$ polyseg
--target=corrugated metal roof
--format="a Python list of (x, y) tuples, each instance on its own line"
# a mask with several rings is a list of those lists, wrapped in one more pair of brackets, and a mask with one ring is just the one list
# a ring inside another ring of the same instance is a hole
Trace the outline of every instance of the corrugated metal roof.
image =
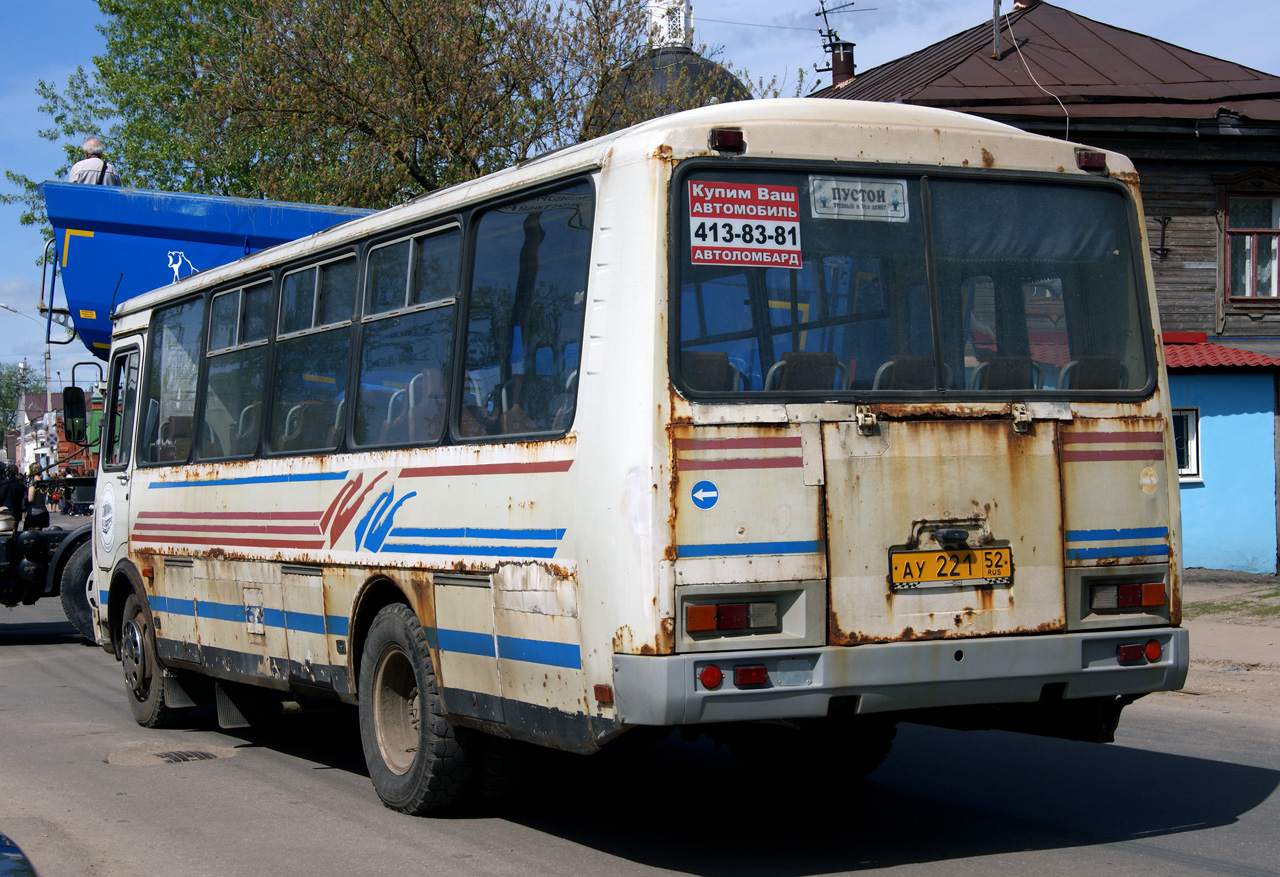
[(1222, 109), (1256, 120), (1280, 121), (1280, 78), (1121, 28), (1106, 25), (1043, 1), (1001, 16), (1001, 58), (992, 58), (992, 25), (990, 20), (928, 47), (872, 69), (839, 86), (816, 92), (815, 97), (912, 103), (991, 115), (1032, 115), (1061, 114), (1055, 99), (1037, 87), (1027, 72), (1068, 107), (1072, 118), (1211, 119)]
[(1211, 343), (1164, 343), (1164, 350), (1167, 369), (1246, 368), (1271, 369), (1280, 368), (1280, 358)]

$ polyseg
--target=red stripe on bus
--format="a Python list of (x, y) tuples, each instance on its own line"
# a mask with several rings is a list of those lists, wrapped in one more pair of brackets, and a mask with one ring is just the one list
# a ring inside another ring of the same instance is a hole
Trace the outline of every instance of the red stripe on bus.
[(802, 468), (803, 464), (801, 457), (777, 457), (775, 458), (746, 458), (722, 460), (701, 460), (679, 459), (678, 468), (682, 471), (713, 470)]
[(1164, 460), (1164, 449), (1142, 449), (1140, 450), (1069, 451), (1064, 451), (1061, 458), (1063, 462), (1112, 461), (1135, 460)]
[(776, 437), (728, 439), (676, 439), (676, 446), (678, 450), (726, 449), (798, 448), (802, 446), (802, 439), (798, 436), (793, 437)]
[(155, 511), (142, 511), (138, 513), (138, 518), (169, 520), (177, 519), (186, 520), (289, 520), (312, 521), (322, 517), (323, 511), (285, 512), (190, 512)]
[(324, 532), (316, 526), (270, 526), (266, 525), (226, 526), (211, 527), (207, 525), (189, 525), (158, 523), (136, 523), (133, 529), (137, 531), (160, 532), (166, 531), (179, 532), (238, 533), (254, 533), (278, 535), (297, 535), (322, 536)]
[(400, 477), (433, 477), (474, 475), (520, 474), (550, 472), (566, 472), (572, 465), (574, 460), (544, 461), (526, 463), (504, 463), (406, 468), (401, 470)]
[(1077, 443), (1116, 443), (1163, 442), (1163, 433), (1151, 431), (1148, 432), (1090, 432), (1064, 433), (1064, 442), (1068, 444)]
[(305, 541), (294, 539), (231, 539), (223, 537), (166, 536), (160, 535), (145, 535), (133, 541), (147, 543), (174, 544), (221, 545), (235, 548), (244, 547), (267, 548), (324, 548), (325, 540)]

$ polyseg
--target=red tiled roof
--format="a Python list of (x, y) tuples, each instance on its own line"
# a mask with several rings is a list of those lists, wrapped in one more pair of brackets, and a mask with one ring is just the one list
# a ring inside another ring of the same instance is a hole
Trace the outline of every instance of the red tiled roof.
[(989, 20), (928, 47), (872, 69), (839, 86), (816, 92), (815, 97), (899, 102), (960, 110), (987, 116), (1038, 116), (1062, 114), (1056, 100), (1040, 90), (1027, 74), (1023, 59), (1041, 85), (1068, 106), (1072, 118), (1212, 119), (1222, 110), (1256, 120), (1280, 120), (1280, 77), (1096, 21), (1045, 2), (1038, 2), (1001, 17), (1001, 58), (992, 59), (992, 24)]
[(1211, 343), (1165, 343), (1164, 350), (1167, 369), (1242, 368), (1262, 368), (1267, 369), (1280, 368), (1280, 358), (1273, 357), (1253, 352)]

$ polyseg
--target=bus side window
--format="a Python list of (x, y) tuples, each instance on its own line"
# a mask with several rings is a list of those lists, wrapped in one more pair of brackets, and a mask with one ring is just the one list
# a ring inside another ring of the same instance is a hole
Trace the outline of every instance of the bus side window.
[(341, 440), (344, 395), (346, 388), (357, 275), (355, 257), (337, 259), (286, 275), (282, 288), (279, 330), (281, 337), (276, 343), (275, 383), (269, 413), (268, 443), (271, 451), (296, 453), (334, 449)]
[(562, 431), (571, 427), (575, 409), (594, 203), (591, 187), (584, 182), (551, 194), (537, 196), (489, 211), (479, 220), (470, 297), (462, 409), (459, 413), (459, 433), (463, 438)]
[(353, 442), (356, 446), (434, 444), (442, 437), (447, 417), (456, 307), (455, 300), (462, 234), (456, 226), (443, 231), (434, 231), (372, 249), (367, 261), (366, 298)]
[(205, 404), (197, 434), (198, 459), (247, 456), (256, 453), (261, 422), (262, 395), (264, 391), (268, 332), (272, 294), (271, 281), (266, 281), (249, 287), (218, 294), (211, 302)]
[(205, 301), (200, 298), (158, 311), (153, 318), (146, 368), (146, 397), (143, 401), (143, 409), (146, 413), (139, 445), (139, 461), (145, 463), (178, 463), (187, 461), (191, 448), (191, 422), (194, 410)]

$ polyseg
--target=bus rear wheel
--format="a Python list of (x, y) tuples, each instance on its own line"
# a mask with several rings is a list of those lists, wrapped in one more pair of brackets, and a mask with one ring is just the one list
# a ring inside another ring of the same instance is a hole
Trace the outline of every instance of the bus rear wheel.
[(143, 604), (136, 594), (131, 594), (127, 599), (124, 607), (119, 647), (125, 678), (127, 698), (135, 721), (140, 725), (151, 728), (163, 727), (172, 717), (173, 712), (165, 702), (162, 669), (157, 659), (155, 639), (149, 616)]
[(472, 776), (471, 751), (474, 747), (469, 730), (454, 728), (445, 717), (432, 666), (426, 634), (412, 611), (402, 603), (384, 607), (372, 622), (363, 652), (359, 683), (359, 717), (362, 745), (373, 786), (385, 806), (414, 816), (444, 810), (462, 799)]

